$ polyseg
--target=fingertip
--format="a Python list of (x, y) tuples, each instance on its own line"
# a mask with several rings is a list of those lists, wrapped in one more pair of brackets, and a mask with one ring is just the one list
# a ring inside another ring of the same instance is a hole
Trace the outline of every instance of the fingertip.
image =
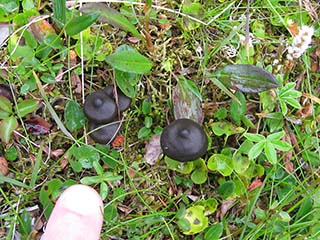
[(103, 220), (103, 203), (99, 194), (91, 187), (84, 185), (76, 184), (78, 185), (73, 185), (66, 189), (59, 198), (51, 214), (46, 227), (46, 230), (42, 238), (44, 240), (56, 240), (61, 239), (76, 240), (80, 240), (84, 239), (89, 240), (94, 240), (99, 239)]

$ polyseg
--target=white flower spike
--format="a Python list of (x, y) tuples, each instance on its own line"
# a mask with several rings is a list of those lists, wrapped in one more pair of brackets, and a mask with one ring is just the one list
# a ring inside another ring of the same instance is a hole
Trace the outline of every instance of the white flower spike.
[(314, 33), (314, 29), (311, 25), (311, 27), (307, 26), (302, 26), (299, 28), (299, 32), (294, 38), (291, 46), (288, 47), (287, 52), (288, 50), (287, 59), (290, 60), (291, 60), (301, 57), (301, 56), (307, 49), (311, 43), (312, 41), (312, 37)]

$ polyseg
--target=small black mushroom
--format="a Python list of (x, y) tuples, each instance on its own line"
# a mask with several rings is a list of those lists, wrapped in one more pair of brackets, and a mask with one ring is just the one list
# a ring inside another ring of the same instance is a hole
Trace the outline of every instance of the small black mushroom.
[(113, 100), (107, 95), (102, 91), (96, 91), (87, 96), (85, 100), (84, 107), (84, 111), (89, 120), (96, 123), (107, 123), (113, 121), (116, 116), (117, 111), (116, 110), (116, 106)]
[[(117, 88), (117, 92), (118, 100), (119, 109), (121, 112), (125, 110), (130, 107), (131, 102), (131, 98), (127, 97), (119, 88)], [(109, 86), (103, 89), (103, 91), (111, 98), (115, 101), (114, 87), (113, 86)]]
[(184, 162), (191, 161), (195, 160), (205, 154), (207, 149), (208, 143), (207, 137), (204, 131), (200, 125), (192, 120), (188, 119), (177, 119), (171, 123), (171, 124), (164, 128), (160, 140), (161, 147), (164, 154), (173, 159), (179, 161)]
[(89, 126), (88, 127), (90, 134), (89, 134), (92, 139), (97, 143), (103, 144), (107, 144), (108, 143), (114, 139), (119, 129), (120, 123), (116, 122), (114, 122), (106, 124), (98, 124), (93, 122), (89, 122)]

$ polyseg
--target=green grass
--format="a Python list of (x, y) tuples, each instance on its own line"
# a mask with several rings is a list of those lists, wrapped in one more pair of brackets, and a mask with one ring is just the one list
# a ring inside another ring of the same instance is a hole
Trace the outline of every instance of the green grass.
[[(0, 5), (0, 20), (12, 33), (1, 43), (0, 84), (10, 84), (15, 99), (9, 107), (6, 101), (0, 100), (0, 111), (10, 108), (13, 112), (0, 114), (12, 116), (19, 124), (17, 129), (5, 128), (1, 125), (0, 165), (9, 171), (6, 175), (0, 174), (0, 239), (18, 239), (13, 236), (21, 235), (21, 239), (34, 239), (35, 234), (40, 236), (55, 201), (63, 188), (76, 183), (84, 182), (95, 188), (104, 199), (105, 213), (101, 239), (248, 239), (320, 239), (320, 190), (319, 186), (320, 146), (319, 133), (320, 125), (319, 42), (320, 30), (316, 1), (307, 2), (267, 0), (253, 1), (248, 7), (246, 1), (153, 1), (153, 5), (146, 7), (144, 2), (121, 1), (109, 3), (104, 13), (105, 21), (94, 21), (96, 14), (79, 18), (79, 4), (68, 2), (68, 9), (62, 8), (64, 1), (13, 1)], [(186, 165), (172, 164), (161, 154), (152, 166), (145, 160), (146, 143), (174, 119), (173, 107), (177, 107), (174, 90), (178, 79), (183, 79), (189, 95), (178, 94), (178, 100), (183, 101), (192, 113), (203, 118), (202, 125), (208, 136), (209, 147), (202, 160)], [(116, 83), (125, 93), (133, 95), (131, 107), (120, 116), (121, 128), (118, 134), (125, 138), (120, 146), (95, 144), (90, 138), (86, 120), (81, 113), (70, 120), (75, 127), (65, 120), (66, 105), (71, 99), (82, 107), (86, 95), (96, 90)], [(213, 73), (229, 64), (253, 64), (272, 72), (279, 82), (280, 88), (257, 94), (244, 93), (245, 113), (231, 114), (241, 104), (234, 91), (225, 87)], [(286, 60), (287, 47), (292, 45), (294, 34), (295, 26), (313, 26), (314, 32), (310, 46), (302, 56), (291, 61)], [(249, 160), (249, 151), (257, 144), (246, 139), (246, 132), (266, 137), (282, 131), (285, 136), (280, 140), (291, 146), (289, 151), (276, 151), (275, 159), (270, 157), (278, 140), (269, 142)], [(51, 130), (38, 135), (29, 128), (31, 116), (37, 116), (51, 125)], [(208, 161), (212, 155), (232, 161), (228, 166), (233, 171), (211, 170)], [(16, 106), (28, 99), (35, 99), (40, 103), (35, 107), (26, 104), (26, 115), (16, 114)], [(192, 211), (206, 227), (200, 228), (188, 221), (187, 211)], [(276, 95), (289, 83), (297, 84), (286, 99)], [(35, 29), (30, 28), (30, 16), (44, 15), (42, 19), (33, 19)], [(118, 59), (122, 50), (133, 55), (124, 60)], [(217, 121), (225, 124), (221, 134), (216, 134)], [(118, 70), (131, 71), (127, 79), (120, 76)], [(194, 183), (195, 174), (201, 174), (202, 185)], [(72, 25), (78, 19), (84, 20), (75, 29)], [(248, 33), (253, 33), (252, 46), (248, 40)], [(127, 64), (133, 59), (139, 59), (139, 64)], [(197, 105), (199, 94), (202, 100), (201, 105)], [(196, 84), (187, 84), (186, 79)], [(284, 111), (284, 103), (289, 110)], [(107, 176), (103, 180), (97, 176)], [(114, 56), (110, 62), (110, 53)]]

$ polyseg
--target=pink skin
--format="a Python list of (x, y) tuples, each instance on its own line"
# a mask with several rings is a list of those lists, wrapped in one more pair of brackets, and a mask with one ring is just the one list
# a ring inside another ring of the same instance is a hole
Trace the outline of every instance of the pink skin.
[(97, 192), (91, 187), (83, 185), (73, 185), (64, 191), (57, 201), (47, 224), (45, 232), (42, 237), (42, 240), (59, 240), (63, 239), (74, 240), (99, 240), (103, 219), (103, 203), (101, 198)]

